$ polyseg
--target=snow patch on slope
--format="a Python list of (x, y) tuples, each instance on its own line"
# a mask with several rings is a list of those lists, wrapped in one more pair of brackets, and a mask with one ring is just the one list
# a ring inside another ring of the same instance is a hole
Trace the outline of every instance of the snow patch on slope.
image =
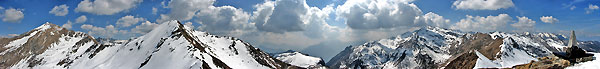
[(476, 61), (476, 65), (475, 65), (474, 69), (479, 68), (490, 68), (497, 67), (501, 67), (501, 65), (497, 63), (494, 62), (483, 55), (477, 51), (475, 50), (473, 50), (476, 54), (478, 58)]
[(46, 23), (41, 26), (40, 26), (34, 29), (41, 30), (45, 30), (53, 27), (49, 24), (52, 24), (50, 22), (46, 22)]

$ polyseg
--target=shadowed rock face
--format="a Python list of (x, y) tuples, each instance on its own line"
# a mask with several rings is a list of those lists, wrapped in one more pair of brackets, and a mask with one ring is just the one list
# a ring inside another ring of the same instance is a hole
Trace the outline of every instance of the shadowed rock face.
[(589, 54), (584, 50), (580, 48), (577, 46), (572, 46), (574, 47), (569, 47), (566, 52), (557, 52), (552, 54), (554, 54), (562, 59), (563, 59), (567, 60), (572, 63), (577, 63), (581, 62), (590, 61), (594, 59), (591, 59), (591, 56), (595, 55), (593, 54)]
[(449, 50), (452, 51), (453, 55), (457, 55), (463, 53), (468, 52), (472, 50), (477, 50), (481, 53), (488, 58), (492, 59), (491, 60), (495, 59), (496, 55), (496, 53), (500, 52), (500, 46), (503, 42), (503, 38), (499, 38), (493, 39), (490, 35), (481, 33), (475, 33), (477, 34), (473, 34), (473, 36), (469, 37), (462, 37), (464, 38), (468, 38), (461, 41), (464, 42), (458, 46), (452, 48), (452, 49)]
[[(47, 23), (35, 29), (20, 35), (16, 37), (10, 38), (1, 38), (0, 41), (0, 50), (3, 54), (0, 54), (0, 68), (6, 68), (15, 64), (20, 61), (25, 61), (29, 63), (30, 65), (34, 65), (39, 64), (39, 62), (44, 59), (35, 59), (33, 58), (25, 59), (29, 57), (34, 57), (44, 52), (45, 51), (54, 44), (59, 44), (57, 43), (61, 37), (83, 37), (84, 39), (78, 42), (77, 43), (74, 47), (78, 47), (82, 45), (81, 43), (93, 42), (97, 42), (92, 37), (81, 32), (75, 32), (50, 23)], [(65, 40), (70, 40), (68, 39), (62, 39)]]
[[(465, 42), (456, 47), (452, 49), (450, 49), (450, 51), (454, 51), (453, 55), (454, 55), (447, 64), (445, 68), (448, 69), (467, 69), (472, 68), (475, 66), (478, 56), (476, 56), (474, 52), (470, 52), (473, 50), (477, 50), (487, 58), (490, 58), (490, 60), (496, 59), (494, 58), (497, 57), (496, 53), (500, 52), (500, 46), (503, 42), (503, 38), (500, 38), (492, 39), (490, 35), (481, 33), (475, 33), (477, 34), (473, 34), (473, 36), (463, 40), (461, 41)], [(467, 38), (464, 35), (463, 38)]]
[(478, 58), (474, 52), (467, 52), (465, 53), (459, 54), (458, 57), (457, 57), (453, 60), (449, 62), (449, 64), (444, 68), (447, 69), (470, 69), (474, 67), (476, 63), (477, 58)]

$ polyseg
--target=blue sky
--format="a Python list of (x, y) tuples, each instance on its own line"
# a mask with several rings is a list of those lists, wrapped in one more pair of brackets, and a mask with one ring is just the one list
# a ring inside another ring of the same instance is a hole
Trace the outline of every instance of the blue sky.
[[(396, 1), (390, 0), (376, 0), (370, 1), (354, 0), (350, 1), (342, 0), (276, 0), (172, 0), (122, 0), (40, 0), (0, 0), (0, 18), (4, 19), (0, 23), (0, 35), (7, 37), (26, 32), (46, 22), (50, 22), (62, 26), (70, 26), (72, 30), (84, 32), (99, 37), (121, 39), (127, 39), (142, 35), (166, 20), (179, 20), (196, 29), (218, 35), (238, 37), (260, 48), (271, 52), (284, 51), (288, 49), (311, 53), (330, 52), (336, 53), (346, 46), (359, 44), (376, 39), (387, 38), (424, 26), (435, 26), (466, 31), (488, 32), (493, 31), (516, 32), (547, 32), (565, 34), (570, 30), (575, 30), (580, 40), (600, 40), (600, 11), (597, 5), (600, 5), (600, 0), (484, 0), (400, 0)], [(50, 12), (55, 8), (62, 9), (60, 5), (68, 6), (66, 14), (62, 15)], [(315, 55), (327, 58), (331, 53)], [(85, 16), (85, 20), (81, 20), (80, 16)], [(542, 17), (546, 17), (545, 21)]]

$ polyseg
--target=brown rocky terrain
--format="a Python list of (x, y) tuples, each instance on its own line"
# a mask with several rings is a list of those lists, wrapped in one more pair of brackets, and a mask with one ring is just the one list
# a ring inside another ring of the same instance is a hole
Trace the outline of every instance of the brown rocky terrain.
[(531, 61), (531, 63), (519, 65), (513, 67), (513, 68), (518, 69), (562, 69), (572, 64), (568, 61), (563, 59), (561, 59), (555, 56), (546, 56), (548, 57), (544, 57), (536, 58), (540, 61)]
[[(473, 68), (475, 65), (477, 58), (478, 58), (472, 50), (477, 50), (482, 54), (491, 60), (495, 60), (495, 57), (499, 57), (500, 56), (495, 54), (499, 52), (500, 52), (500, 46), (503, 42), (503, 38), (492, 39), (490, 35), (481, 33), (475, 33), (477, 34), (473, 34), (470, 38), (461, 40), (465, 43), (463, 43), (449, 50), (454, 52), (450, 54), (455, 55), (449, 59), (445, 68), (450, 69), (456, 69)], [(466, 36), (462, 36), (464, 37), (466, 38)]]

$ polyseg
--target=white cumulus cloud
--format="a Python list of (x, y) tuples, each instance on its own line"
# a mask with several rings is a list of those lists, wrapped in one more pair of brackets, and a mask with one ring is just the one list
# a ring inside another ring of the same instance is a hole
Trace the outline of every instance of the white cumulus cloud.
[(116, 37), (131, 37), (132, 35), (133, 34), (128, 34), (130, 33), (126, 30), (119, 30), (112, 25), (108, 25), (104, 27), (97, 27), (92, 25), (86, 24), (85, 24), (80, 27), (80, 28), (88, 31), (88, 34), (97, 36), (109, 38)]
[(534, 27), (536, 23), (537, 22), (530, 19), (529, 18), (524, 16), (522, 17), (517, 16), (518, 22), (510, 25), (513, 27), (519, 29), (519, 31), (529, 31), (533, 30)]
[(5, 12), (1, 15), (4, 15), (0, 17), (2, 17), (2, 21), (7, 22), (11, 22), (16, 23), (21, 21), (24, 17), (23, 9), (20, 9), (10, 8), (3, 11)]
[(80, 2), (75, 9), (76, 12), (85, 12), (94, 14), (99, 15), (111, 15), (120, 12), (128, 10), (134, 7), (136, 7), (137, 4), (142, 2), (142, 0), (94, 0), (93, 2), (90, 0), (84, 0)]
[(414, 21), (416, 16), (418, 16), (422, 14), (421, 10), (414, 4), (408, 2), (410, 1), (403, 1), (381, 0), (349, 0), (342, 5), (341, 5), (336, 8), (336, 13), (338, 18), (345, 18), (345, 22), (350, 28), (355, 29), (370, 29), (389, 28), (401, 26), (409, 26), (414, 25)]
[(132, 32), (140, 34), (145, 34), (151, 31), (156, 27), (158, 26), (158, 24), (150, 22), (151, 21), (147, 21), (143, 22), (139, 25), (134, 28), (131, 29)]
[(496, 16), (489, 15), (491, 16), (484, 17), (478, 16), (474, 16), (466, 15), (467, 18), (461, 20), (451, 27), (453, 29), (457, 29), (465, 31), (477, 31), (481, 32), (486, 31), (484, 32), (492, 31), (505, 30), (507, 24), (512, 21), (512, 18), (507, 14), (500, 14)]
[(68, 14), (69, 10), (67, 9), (70, 7), (65, 4), (62, 4), (64, 5), (54, 6), (54, 8), (50, 11), (49, 12), (49, 13), (54, 14), (56, 16), (64, 16)]
[(559, 22), (559, 20), (555, 18), (552, 17), (554, 16), (544, 16), (540, 17), (540, 20), (545, 23), (555, 23)]
[(305, 1), (306, 0), (278, 0), (273, 2), (269, 2), (259, 5), (255, 6), (257, 7), (257, 11), (254, 12), (254, 15), (259, 15), (254, 17), (253, 17), (255, 25), (259, 30), (264, 31), (270, 32), (281, 33), (291, 31), (302, 31), (305, 29), (301, 26), (305, 23), (302, 19), (304, 18), (308, 11), (308, 6)]
[(514, 6), (514, 2), (513, 4), (512, 0), (458, 0), (454, 2), (452, 6), (456, 9), (463, 9), (480, 10), (495, 10), (509, 8)]
[(83, 15), (79, 17), (75, 20), (75, 23), (83, 23), (87, 21), (87, 16)]
[(163, 21), (174, 20), (186, 21), (192, 19), (194, 15), (202, 9), (208, 8), (208, 7), (212, 6), (215, 1), (216, 0), (172, 0), (170, 1), (169, 2), (167, 7), (166, 5), (166, 8), (170, 8), (170, 12), (167, 14), (160, 14), (160, 18), (156, 20), (158, 21), (156, 22), (162, 23)]
[(600, 9), (600, 7), (599, 7), (596, 5), (589, 4), (587, 8), (585, 8), (585, 10), (586, 12), (584, 13), (589, 14), (596, 10)]
[(250, 26), (248, 22), (249, 18), (250, 18), (250, 14), (247, 13), (240, 9), (237, 9), (231, 6), (222, 6), (220, 7), (210, 7), (203, 10), (202, 10), (195, 15), (198, 18), (194, 20), (194, 21), (202, 25), (199, 27), (204, 31), (206, 31), (216, 33), (227, 33), (231, 31), (245, 29), (243, 28), (247, 28)]
[(63, 24), (62, 27), (64, 28), (71, 29), (72, 28), (72, 24), (74, 24), (69, 20), (68, 19), (67, 23)]
[(116, 26), (123, 27), (128, 27), (136, 24), (142, 21), (146, 21), (146, 19), (144, 18), (139, 17), (137, 18), (133, 16), (129, 15), (122, 17), (121, 18), (117, 20), (116, 24), (118, 25)]
[(418, 16), (415, 18), (415, 22), (418, 24), (425, 24), (430, 26), (443, 27), (445, 28), (446, 27), (450, 24), (450, 20), (449, 19), (445, 19), (444, 17), (439, 15), (432, 12), (428, 12), (428, 13), (422, 16)]
[(192, 22), (188, 22), (184, 23), (184, 26), (191, 28), (189, 29), (194, 29), (195, 27)]

